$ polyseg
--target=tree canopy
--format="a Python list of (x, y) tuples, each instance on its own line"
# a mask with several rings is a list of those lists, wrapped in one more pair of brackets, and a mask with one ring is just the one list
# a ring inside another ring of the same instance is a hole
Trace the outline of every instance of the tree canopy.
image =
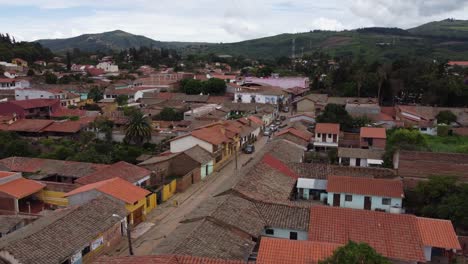
[(332, 256), (323, 261), (319, 261), (319, 264), (390, 264), (391, 262), (381, 255), (376, 252), (372, 247), (365, 243), (357, 243), (350, 240), (346, 245), (339, 248), (334, 252)]
[(184, 93), (189, 94), (199, 94), (204, 93), (202, 94), (219, 95), (223, 95), (225, 92), (227, 87), (225, 81), (220, 79), (215, 78), (211, 78), (206, 81), (197, 80), (193, 79), (185, 79), (181, 81), (181, 89)]
[(182, 112), (179, 112), (177, 111), (173, 108), (168, 107), (164, 107), (162, 111), (157, 115), (153, 118), (156, 120), (169, 121), (178, 121), (183, 120), (184, 117)]
[(145, 142), (147, 142), (151, 139), (151, 135), (152, 129), (150, 121), (143, 113), (139, 111), (134, 111), (131, 115), (127, 124), (125, 127), (125, 142), (129, 143), (132, 142), (138, 145), (140, 145)]
[(457, 121), (457, 116), (452, 112), (448, 110), (446, 110), (438, 113), (436, 117), (437, 119), (438, 124), (445, 124), (449, 125), (452, 123)]

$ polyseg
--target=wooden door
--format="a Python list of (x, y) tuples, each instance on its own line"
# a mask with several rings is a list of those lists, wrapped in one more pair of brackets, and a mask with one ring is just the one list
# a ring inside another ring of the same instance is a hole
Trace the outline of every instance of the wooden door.
[(337, 143), (337, 135), (335, 134), (333, 134), (333, 142), (336, 143)]
[(326, 142), (326, 134), (322, 134), (322, 142)]
[(367, 196), (365, 196), (364, 201), (364, 209), (367, 210), (371, 210), (371, 197)]
[(361, 159), (360, 158), (356, 158), (356, 161), (355, 166), (360, 167), (361, 165)]
[(335, 207), (339, 207), (340, 205), (341, 194), (337, 193), (335, 193), (333, 197), (333, 206)]
[(142, 222), (143, 222), (143, 206), (139, 207), (141, 208), (136, 209), (133, 213), (133, 226), (135, 226)]

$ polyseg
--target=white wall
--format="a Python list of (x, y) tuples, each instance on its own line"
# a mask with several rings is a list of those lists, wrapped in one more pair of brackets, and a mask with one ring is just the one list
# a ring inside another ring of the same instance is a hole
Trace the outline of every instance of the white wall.
[[(398, 207), (402, 207), (402, 198), (396, 198), (392, 197), (389, 205), (383, 205), (381, 200), (385, 197), (375, 196), (371, 196), (371, 210), (379, 209), (383, 209), (387, 212), (390, 212), (390, 208), (393, 206)], [(340, 198), (340, 207), (356, 209), (364, 209), (364, 205), (365, 195), (352, 194), (352, 201), (345, 201), (345, 193), (341, 193)], [(333, 206), (334, 193), (330, 192), (328, 194), (328, 205)]]
[(255, 96), (256, 100), (255, 102), (258, 103), (265, 104), (267, 103), (272, 104), (276, 104), (278, 100), (279, 96), (275, 95), (269, 95), (250, 93), (236, 92), (234, 98), (234, 102), (238, 102), (239, 95), (241, 98), (241, 102), (244, 103), (251, 103), (252, 101), (252, 96)]
[[(284, 229), (280, 228), (268, 227), (263, 230), (261, 235), (263, 236), (270, 237), (278, 238), (289, 239), (290, 237), (290, 232), (297, 232), (297, 240), (308, 240), (308, 232), (306, 231), (290, 229)], [(274, 235), (267, 235), (265, 232), (266, 229), (273, 229), (274, 231)]]
[[(365, 159), (361, 158), (360, 161), (360, 167), (368, 167), (367, 160), (368, 159)], [(356, 167), (354, 166), (356, 166), (356, 162), (357, 158), (350, 158), (350, 166)]]
[(424, 253), (426, 261), (430, 261), (431, 259), (432, 251), (432, 247), (428, 246), (424, 246)]
[(96, 67), (96, 68), (104, 70), (106, 72), (117, 72), (119, 71), (118, 66), (108, 62), (100, 62)]
[(174, 153), (182, 152), (195, 146), (198, 145), (211, 153), (213, 153), (213, 146), (209, 143), (201, 140), (190, 135), (185, 137), (184, 137), (174, 140), (170, 142), (170, 150), (173, 154)]
[(60, 95), (56, 95), (47, 91), (38, 90), (32, 89), (18, 89), (16, 90), (15, 91), (15, 99), (18, 100), (38, 99), (60, 99)]

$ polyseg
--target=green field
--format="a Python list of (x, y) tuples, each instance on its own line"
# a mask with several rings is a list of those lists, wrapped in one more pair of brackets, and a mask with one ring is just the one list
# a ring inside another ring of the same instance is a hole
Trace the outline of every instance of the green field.
[(468, 153), (468, 137), (464, 136), (448, 136), (444, 137), (438, 136), (431, 136), (425, 135), (430, 151), (437, 152), (460, 153)]

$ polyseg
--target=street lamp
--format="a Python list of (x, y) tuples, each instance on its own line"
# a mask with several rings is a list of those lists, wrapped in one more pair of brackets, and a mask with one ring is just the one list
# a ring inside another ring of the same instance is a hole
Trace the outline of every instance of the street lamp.
[[(129, 222), (128, 224), (125, 220), (125, 227), (127, 235), (128, 243), (129, 255), (134, 255), (133, 252), (133, 250), (131, 238), (131, 232)], [(115, 217), (121, 219), (122, 224), (123, 223), (125, 218), (117, 214), (112, 214), (112, 217)]]

